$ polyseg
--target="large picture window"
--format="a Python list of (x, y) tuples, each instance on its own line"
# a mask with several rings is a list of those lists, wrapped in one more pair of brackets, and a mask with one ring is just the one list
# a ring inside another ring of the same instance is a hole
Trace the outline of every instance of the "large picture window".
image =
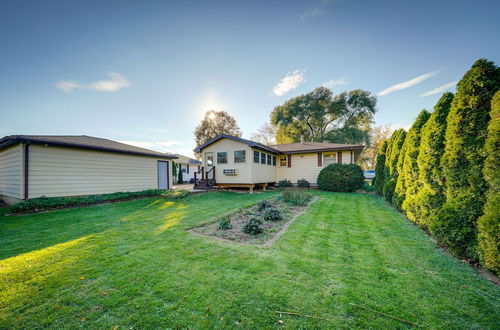
[(242, 163), (246, 162), (246, 151), (244, 150), (236, 150), (238, 151), (234, 151), (234, 162), (237, 163)]
[(324, 166), (327, 166), (331, 164), (337, 163), (336, 153), (326, 153), (322, 156), (324, 156), (324, 163), (323, 161)]
[(254, 163), (259, 163), (260, 159), (259, 156), (260, 158), (260, 153), (258, 151), (254, 151), (253, 153), (254, 157)]
[(226, 164), (227, 162), (227, 152), (217, 152), (217, 163), (220, 164)]

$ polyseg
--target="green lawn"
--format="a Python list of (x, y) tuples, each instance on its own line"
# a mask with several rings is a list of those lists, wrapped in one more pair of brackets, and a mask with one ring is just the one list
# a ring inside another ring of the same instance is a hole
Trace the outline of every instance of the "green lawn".
[[(274, 246), (267, 248), (232, 244), (191, 235), (186, 229), (206, 222), (224, 212), (253, 204), (275, 193), (271, 192), (252, 195), (222, 192), (194, 195), (181, 200), (145, 199), (91, 207), (14, 217), (0, 216), (0, 328), (32, 327), (73, 328), (77, 327), (112, 328), (192, 327), (197, 328), (242, 326), (246, 328), (293, 327), (366, 327), (381, 328), (408, 327), (404, 323), (361, 309), (354, 304), (389, 314), (431, 328), (495, 328), (500, 324), (500, 288), (477, 274), (469, 265), (448, 256), (417, 228), (393, 210), (378, 196), (358, 194), (317, 193), (320, 197), (307, 212), (296, 220)], [(329, 319), (324, 320), (276, 314), (277, 310), (297, 312)]]

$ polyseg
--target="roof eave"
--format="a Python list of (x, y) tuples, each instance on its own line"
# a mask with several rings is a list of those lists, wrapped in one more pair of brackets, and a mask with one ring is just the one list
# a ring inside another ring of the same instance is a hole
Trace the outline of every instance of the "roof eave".
[(315, 149), (301, 150), (285, 151), (281, 151), (282, 154), (299, 154), (310, 153), (323, 152), (334, 151), (353, 150), (359, 150), (364, 148), (364, 146), (353, 146), (351, 147), (347, 147), (327, 148), (321, 148)]

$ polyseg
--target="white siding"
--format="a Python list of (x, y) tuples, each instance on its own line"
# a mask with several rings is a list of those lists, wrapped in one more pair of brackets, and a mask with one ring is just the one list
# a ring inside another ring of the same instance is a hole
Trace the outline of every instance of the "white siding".
[[(276, 182), (276, 171), (277, 166), (269, 165), (267, 163), (267, 156), (270, 155), (271, 157), (271, 163), (274, 155), (270, 153), (266, 153), (261, 151), (257, 149), (253, 149), (251, 152), (252, 172), (252, 179), (254, 183)], [(254, 163), (253, 155), (254, 151), (259, 152), (259, 163)], [(266, 164), (260, 163), (260, 158), (262, 153), (266, 154)], [(279, 160), (280, 159), (276, 158), (276, 164), (278, 165)]]
[(285, 180), (285, 179), (289, 180), (293, 183), (296, 184), (298, 180), (302, 179), (304, 178), (312, 184), (316, 184), (317, 178), (319, 173), (323, 167), (319, 167), (317, 161), (317, 153), (309, 153), (305, 154), (291, 154), (291, 162), (292, 166), (290, 168), (286, 166), (282, 167), (278, 165), (277, 172), (277, 181)]
[(0, 196), (5, 196), (20, 199), (22, 198), (23, 172), (22, 144), (18, 144), (0, 151)]
[[(134, 155), (61, 147), (30, 145), (29, 177), (29, 198), (44, 196), (50, 197), (63, 196), (73, 196), (111, 193), (121, 191), (138, 191), (146, 189), (158, 189), (157, 166), (157, 161), (163, 159)], [(171, 161), (169, 161), (169, 186), (172, 187)]]

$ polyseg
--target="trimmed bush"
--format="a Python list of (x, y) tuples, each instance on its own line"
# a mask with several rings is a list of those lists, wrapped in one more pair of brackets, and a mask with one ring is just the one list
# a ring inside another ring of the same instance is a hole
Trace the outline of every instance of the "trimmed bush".
[(35, 198), (20, 202), (11, 206), (8, 211), (11, 213), (18, 213), (34, 211), (39, 211), (64, 208), (84, 206), (127, 200), (144, 197), (161, 197), (173, 199), (183, 198), (187, 196), (191, 193), (186, 190), (177, 190), (179, 191), (153, 189), (134, 192), (118, 192), (110, 194), (94, 195), (79, 197), (43, 197)]
[(292, 187), (293, 185), (291, 181), (286, 179), (279, 181), (277, 185), (278, 188), (283, 188)]
[(383, 190), (383, 194), (386, 199), (387, 200), (392, 203), (395, 188), (398, 177), (398, 172), (397, 165), (400, 155), (402, 146), (405, 140), (406, 136), (406, 131), (403, 129), (399, 129), (394, 132), (389, 140), (386, 152), (385, 175)]
[(229, 217), (226, 216), (221, 219), (220, 219), (218, 227), (219, 230), (227, 230), (232, 229), (232, 225)]
[(385, 164), (386, 158), (386, 152), (388, 144), (388, 141), (384, 141), (379, 148), (376, 160), (375, 173), (375, 177), (373, 181), (373, 185), (376, 191), (379, 195), (383, 195), (383, 188), (385, 181), (385, 174), (386, 168)]
[(283, 190), (281, 197), (284, 202), (294, 205), (299, 206), (303, 206), (307, 205), (307, 204), (311, 198), (311, 195), (306, 191), (299, 189), (288, 189), (284, 191)]
[(457, 86), (457, 94), (453, 101), (449, 115), (445, 143), (445, 152), (442, 160), (444, 176), (446, 181), (446, 201), (429, 228), (431, 232), (438, 240), (446, 243), (457, 255), (474, 261), (478, 260), (477, 247), (477, 219), (482, 215), (483, 211), (487, 186), (483, 173), (483, 167), (485, 158), (484, 145), (486, 139), (488, 124), (490, 119), (491, 99), (500, 87), (500, 69), (494, 63), (481, 58), (474, 63), (472, 67), (464, 76)]
[(486, 195), (486, 202), (484, 206), (484, 215), (478, 219), (478, 250), (481, 262), (487, 268), (500, 275), (500, 174), (500, 97), (500, 91), (498, 91), (493, 98), (491, 105), (492, 109), (490, 113), (491, 119), (488, 128), (488, 133), (485, 145), (485, 152), (487, 156), (484, 165), (483, 171), (485, 179), (489, 185), (489, 189)]
[(251, 217), (253, 218), (248, 219), (243, 226), (242, 230), (243, 232), (251, 235), (255, 235), (259, 234), (263, 232), (263, 228), (262, 226), (263, 224), (261, 219), (255, 217)]
[(360, 166), (356, 164), (331, 164), (322, 169), (317, 179), (318, 187), (323, 190), (338, 192), (353, 192), (359, 189), (363, 186), (364, 180), (363, 172)]
[(444, 153), (445, 145), (445, 136), (447, 124), (447, 120), (454, 94), (449, 92), (441, 97), (435, 106), (431, 116), (422, 129), (421, 134), (421, 140), (419, 154), (417, 160), (417, 164), (419, 172), (418, 182), (422, 185), (416, 195), (408, 198), (406, 203), (414, 205), (407, 209), (407, 214), (410, 219), (423, 226), (428, 227), (431, 220), (436, 214), (442, 206), (445, 201), (445, 190), (441, 159)]
[(284, 219), (283, 218), (281, 211), (275, 208), (270, 208), (266, 210), (263, 217), (266, 220), (275, 221), (280, 220)]
[(181, 169), (179, 167), (178, 172), (178, 178), (177, 182), (178, 184), (182, 184), (184, 183), (183, 180), (183, 174)]
[(297, 181), (297, 186), (301, 188), (309, 188), (310, 186), (310, 182), (305, 179), (301, 179)]
[(422, 110), (409, 130), (402, 148), (402, 156), (399, 157), (398, 164), (399, 175), (395, 190), (395, 196), (392, 200), (398, 201), (394, 203), (395, 207), (402, 209), (405, 213), (409, 209), (412, 216), (410, 220), (415, 221), (411, 203), (405, 203), (405, 199), (410, 195), (412, 199), (416, 195), (420, 187), (420, 184), (418, 178), (418, 173), (417, 159), (419, 154), (419, 150), (421, 137), (421, 129), (430, 117), (430, 113), (426, 110)]
[(257, 209), (262, 212), (263, 211), (266, 209), (270, 208), (274, 205), (268, 200), (263, 200), (257, 203)]

